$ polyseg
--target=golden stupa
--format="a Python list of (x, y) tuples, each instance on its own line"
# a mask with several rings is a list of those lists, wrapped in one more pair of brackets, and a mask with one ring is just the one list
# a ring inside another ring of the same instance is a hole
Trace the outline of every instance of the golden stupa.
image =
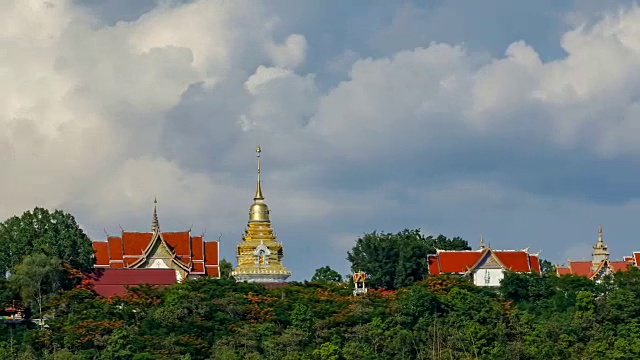
[(260, 161), (261, 149), (258, 144), (257, 150), (257, 183), (254, 201), (249, 210), (249, 220), (241, 242), (237, 246), (237, 266), (230, 274), (238, 281), (269, 283), (285, 281), (292, 273), (282, 265), (283, 251), (282, 244), (276, 240), (276, 236), (273, 232), (269, 216), (270, 212), (262, 194), (260, 175)]

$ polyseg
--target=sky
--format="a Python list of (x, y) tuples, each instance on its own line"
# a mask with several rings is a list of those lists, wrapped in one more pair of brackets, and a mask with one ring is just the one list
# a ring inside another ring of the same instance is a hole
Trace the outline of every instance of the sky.
[(221, 256), (234, 263), (235, 245), (241, 240), (255, 188), (257, 143), (262, 144), (262, 186), (274, 228), (285, 249), (284, 263), (293, 273), (292, 280), (309, 279), (316, 268), (328, 265), (345, 274), (350, 270), (345, 256), (359, 236), (374, 230), (392, 232), (419, 227), (426, 234), (460, 236), (476, 248), (481, 235), (496, 249), (528, 249), (555, 263), (588, 258), (600, 223), (614, 259), (640, 249), (640, 20), (640, 7), (629, 1), (419, 1), (191, 0), (7, 0), (0, 2), (0, 112), (0, 218), (7, 218), (38, 206), (69, 211), (92, 239), (99, 240), (122, 231), (149, 231), (155, 196), (163, 231), (191, 230), (209, 240), (221, 239)]

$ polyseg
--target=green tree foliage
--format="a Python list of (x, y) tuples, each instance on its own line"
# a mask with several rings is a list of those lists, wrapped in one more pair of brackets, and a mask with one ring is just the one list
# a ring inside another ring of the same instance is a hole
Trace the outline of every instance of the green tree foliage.
[(41, 254), (27, 255), (21, 263), (14, 267), (13, 271), (9, 279), (9, 283), (15, 292), (19, 293), (24, 303), (30, 305), (38, 310), (38, 314), (42, 314), (42, 309), (44, 302), (48, 296), (59, 290), (61, 285), (64, 280), (64, 271), (59, 259)]
[(515, 359), (637, 359), (640, 352), (640, 270), (633, 269), (625, 273), (617, 273), (598, 283), (580, 277), (508, 273), (499, 289), (478, 288), (462, 278), (453, 276), (430, 277), (395, 291), (371, 290), (365, 295), (355, 297), (347, 284), (313, 282), (301, 284), (295, 283), (269, 290), (256, 284), (239, 283), (223, 279), (198, 279), (160, 289), (147, 286), (132, 288), (126, 294), (108, 299), (102, 298), (83, 288), (76, 288), (51, 297), (46, 305), (49, 310), (48, 330), (40, 330), (31, 326), (10, 327), (0, 323), (0, 358), (21, 359), (268, 359)]
[(342, 276), (336, 271), (332, 269), (328, 266), (324, 266), (315, 270), (315, 272), (311, 279), (312, 282), (342, 282)]
[(4, 276), (5, 273), (21, 262), (27, 256), (32, 254), (41, 253), (50, 257), (55, 257), (72, 267), (78, 269), (90, 269), (93, 265), (93, 252), (91, 241), (78, 225), (73, 216), (60, 210), (51, 211), (37, 207), (32, 211), (27, 211), (20, 216), (12, 217), (0, 224), (0, 246), (3, 250), (0, 254), (0, 276)]
[(443, 235), (435, 236), (424, 236), (419, 229), (406, 229), (397, 233), (374, 232), (365, 234), (357, 240), (355, 245), (347, 255), (347, 259), (351, 264), (351, 271), (363, 271), (370, 275), (370, 286), (388, 289), (395, 289), (408, 286), (423, 279), (428, 272), (427, 255), (435, 253), (436, 249), (451, 250), (465, 250), (470, 249), (467, 242), (459, 237), (449, 238)]
[(226, 260), (227, 259), (222, 259), (219, 264), (220, 273), (220, 277), (224, 279), (229, 279), (231, 278), (231, 274), (233, 267), (232, 263)]

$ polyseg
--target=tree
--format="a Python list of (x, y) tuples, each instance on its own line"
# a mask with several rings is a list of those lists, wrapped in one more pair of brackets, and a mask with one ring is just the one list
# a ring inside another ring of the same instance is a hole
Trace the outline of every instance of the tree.
[(226, 279), (227, 279), (231, 278), (232, 264), (228, 261), (226, 259), (222, 259), (219, 264), (220, 273), (220, 277)]
[(347, 259), (351, 262), (351, 271), (363, 271), (370, 275), (370, 286), (375, 287), (382, 287), (388, 289), (395, 289), (408, 286), (415, 282), (423, 279), (428, 271), (427, 255), (436, 252), (435, 248), (447, 250), (466, 250), (470, 249), (467, 242), (459, 237), (449, 238), (443, 235), (435, 237), (422, 235), (419, 229), (405, 229), (395, 234), (374, 232), (365, 234), (357, 240), (355, 245), (347, 255)]
[(555, 275), (556, 271), (555, 265), (554, 265), (549, 261), (545, 259), (540, 259), (540, 266), (541, 274), (545, 275), (549, 274), (550, 275)]
[(60, 210), (51, 211), (37, 207), (32, 211), (26, 211), (21, 217), (15, 216), (10, 218), (0, 224), (0, 246), (3, 250), (0, 254), (0, 276), (3, 276), (15, 266), (21, 263), (26, 256), (37, 253), (43, 254), (50, 257), (56, 257), (73, 268), (82, 270), (91, 268), (93, 264), (93, 251), (91, 241), (78, 225), (73, 216)]
[(315, 272), (311, 280), (313, 282), (322, 282), (326, 283), (333, 282), (342, 282), (342, 276), (336, 271), (332, 269), (328, 266), (324, 266), (315, 270)]
[(19, 265), (15, 266), (9, 279), (9, 283), (21, 297), (24, 302), (38, 308), (38, 312), (42, 317), (42, 306), (47, 296), (56, 292), (60, 287), (64, 275), (62, 266), (59, 259), (41, 254), (35, 254), (33, 255), (28, 255)]

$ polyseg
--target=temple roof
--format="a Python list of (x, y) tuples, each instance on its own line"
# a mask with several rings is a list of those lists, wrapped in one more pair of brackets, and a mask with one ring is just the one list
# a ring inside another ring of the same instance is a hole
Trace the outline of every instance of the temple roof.
[(590, 278), (592, 278), (601, 271), (604, 266), (608, 266), (613, 272), (621, 271), (625, 271), (628, 265), (633, 265), (628, 256), (625, 260), (615, 261), (604, 260), (598, 264), (594, 271), (592, 261), (587, 260), (577, 261), (568, 260), (566, 266), (557, 266), (556, 271), (557, 275), (571, 275), (584, 276)]
[(438, 250), (436, 255), (429, 255), (429, 273), (437, 275), (444, 273), (467, 273), (475, 269), (481, 262), (490, 257), (503, 269), (518, 272), (540, 272), (539, 259), (537, 255), (533, 255), (524, 250), (494, 250), (490, 248), (484, 248), (479, 250), (466, 250), (462, 251), (454, 250)]
[(126, 291), (126, 287), (144, 284), (163, 286), (173, 285), (177, 282), (176, 272), (172, 269), (123, 269), (102, 268), (98, 269), (94, 269), (91, 273), (87, 274), (88, 279), (93, 282), (95, 292), (104, 297), (109, 297), (122, 294)]

